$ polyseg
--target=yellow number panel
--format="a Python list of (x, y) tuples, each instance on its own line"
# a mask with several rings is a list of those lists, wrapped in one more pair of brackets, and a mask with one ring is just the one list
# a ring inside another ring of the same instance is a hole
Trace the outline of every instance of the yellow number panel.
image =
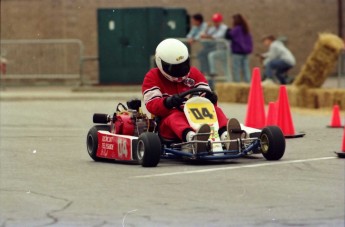
[(202, 124), (209, 124), (217, 122), (217, 118), (216, 113), (214, 107), (212, 103), (187, 103), (186, 106), (190, 119), (193, 123)]

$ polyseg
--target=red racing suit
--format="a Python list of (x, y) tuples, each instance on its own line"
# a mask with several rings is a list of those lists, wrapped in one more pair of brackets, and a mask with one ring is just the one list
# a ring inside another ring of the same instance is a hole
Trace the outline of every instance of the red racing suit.
[[(211, 89), (208, 85), (207, 81), (200, 71), (196, 67), (191, 67), (189, 77), (183, 82), (172, 82), (170, 81), (162, 75), (158, 68), (151, 69), (145, 76), (142, 86), (142, 92), (144, 99), (145, 106), (150, 113), (161, 118), (159, 126), (159, 132), (162, 137), (166, 139), (174, 139), (178, 138), (181, 140), (185, 140), (184, 135), (183, 135), (185, 131), (191, 128), (183, 112), (175, 108), (171, 109), (166, 108), (164, 104), (164, 99), (171, 95), (178, 94), (193, 88), (204, 88)], [(221, 109), (215, 105), (216, 112), (220, 129), (226, 129), (227, 122), (227, 118)]]

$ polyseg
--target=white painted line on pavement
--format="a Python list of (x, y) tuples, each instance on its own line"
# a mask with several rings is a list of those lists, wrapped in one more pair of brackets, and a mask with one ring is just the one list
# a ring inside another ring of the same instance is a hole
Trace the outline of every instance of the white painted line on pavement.
[(175, 172), (165, 173), (146, 175), (136, 176), (130, 177), (133, 178), (144, 178), (161, 177), (165, 176), (182, 175), (186, 174), (203, 173), (219, 171), (230, 170), (246, 168), (264, 167), (267, 166), (280, 165), (297, 163), (310, 162), (315, 161), (328, 160), (338, 158), (336, 157), (321, 157), (321, 158), (301, 159), (301, 160), (281, 161), (275, 161), (267, 162), (259, 164), (245, 165), (238, 166), (234, 166), (215, 168), (204, 169), (198, 170), (185, 171)]

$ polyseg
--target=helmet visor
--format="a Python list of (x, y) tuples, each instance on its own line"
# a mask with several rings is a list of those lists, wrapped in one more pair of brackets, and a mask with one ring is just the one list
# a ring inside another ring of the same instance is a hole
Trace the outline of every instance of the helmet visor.
[(190, 69), (190, 59), (188, 58), (187, 60), (179, 64), (170, 64), (161, 60), (163, 71), (164, 69), (164, 72), (173, 77), (175, 77), (177, 78), (186, 76), (189, 73)]

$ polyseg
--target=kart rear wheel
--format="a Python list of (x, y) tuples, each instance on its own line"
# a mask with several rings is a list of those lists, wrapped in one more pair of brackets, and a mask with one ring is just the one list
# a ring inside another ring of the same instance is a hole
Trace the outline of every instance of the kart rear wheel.
[(109, 131), (110, 133), (110, 126), (108, 125), (94, 125), (89, 131), (87, 135), (86, 144), (88, 153), (93, 160), (95, 161), (99, 161), (103, 160), (103, 159), (96, 156), (97, 151), (98, 147), (98, 136), (97, 132), (100, 130)]
[(285, 142), (285, 138), (280, 128), (276, 126), (268, 126), (262, 130), (260, 137), (261, 151), (264, 157), (268, 160), (278, 160), (282, 158), (285, 152), (285, 146), (286, 146)]
[(160, 160), (161, 154), (161, 142), (158, 135), (154, 133), (150, 132), (145, 132), (140, 135), (138, 139), (137, 148), (135, 154), (139, 164), (140, 164), (144, 167), (156, 167)]

